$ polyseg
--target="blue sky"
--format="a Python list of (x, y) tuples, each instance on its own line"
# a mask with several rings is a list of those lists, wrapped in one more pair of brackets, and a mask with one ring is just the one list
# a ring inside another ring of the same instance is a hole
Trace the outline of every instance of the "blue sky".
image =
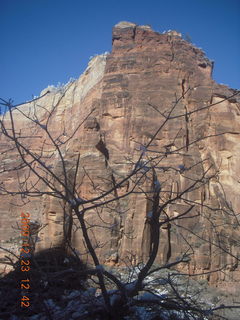
[(111, 50), (111, 34), (113, 25), (123, 20), (134, 22), (138, 24), (151, 24), (154, 30), (161, 32), (169, 29), (173, 29), (190, 36), (193, 43), (202, 48), (210, 59), (215, 61), (215, 70), (213, 76), (217, 82), (226, 84), (233, 88), (240, 88), (240, 0), (234, 0), (157, 0), (127, 0), (96, 1), (66, 0), (0, 0), (0, 37), (1, 41), (0, 58), (0, 97), (7, 99), (12, 98), (15, 104), (31, 99), (33, 95), (39, 95), (40, 91), (49, 85), (67, 82), (70, 77), (78, 78), (86, 67), (90, 56)]

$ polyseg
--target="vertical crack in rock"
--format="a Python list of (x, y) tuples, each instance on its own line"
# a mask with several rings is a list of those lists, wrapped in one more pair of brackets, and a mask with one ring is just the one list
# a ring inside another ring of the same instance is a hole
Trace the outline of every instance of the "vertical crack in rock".
[(145, 255), (150, 256), (151, 252), (151, 248), (152, 238), (151, 231), (152, 213), (152, 209), (153, 205), (152, 198), (148, 197), (147, 196), (146, 203), (146, 213), (143, 231), (142, 237), (142, 241), (141, 246), (143, 250), (143, 258)]
[(185, 97), (185, 84), (186, 80), (184, 79), (183, 78), (181, 83), (182, 91), (182, 96), (184, 100)]
[(189, 117), (187, 107), (185, 104), (185, 120), (186, 136), (186, 151), (188, 151), (189, 147)]
[(171, 50), (171, 58), (170, 63), (172, 63), (174, 59), (175, 54), (174, 53), (174, 44), (173, 40), (170, 40)]
[(171, 67), (172, 63), (173, 62), (175, 57), (174, 46), (174, 40), (172, 35), (168, 33), (167, 36), (167, 41), (170, 46), (171, 56), (170, 60), (170, 64), (169, 68)]
[(114, 195), (117, 199), (116, 210), (117, 215), (114, 218), (114, 223), (115, 227), (114, 228), (116, 232), (115, 231), (114, 237), (116, 238), (116, 242), (117, 250), (119, 250), (121, 243), (123, 235), (123, 222), (121, 210), (121, 203), (117, 196), (119, 196), (117, 188), (116, 189), (117, 182), (114, 176), (113, 171), (111, 175), (112, 182), (113, 188), (114, 186)]
[(134, 26), (133, 29), (133, 33), (132, 38), (134, 42), (135, 40), (136, 34), (136, 30), (137, 26)]
[(104, 155), (105, 159), (105, 164), (106, 168), (108, 166), (109, 156), (109, 152), (104, 141), (103, 142), (102, 137), (100, 137), (100, 139), (98, 143), (97, 143), (95, 147), (96, 147), (96, 149)]
[[(186, 151), (188, 151), (189, 145), (189, 118), (187, 105), (186, 102), (184, 106), (185, 112), (185, 123), (186, 137), (186, 141), (185, 143), (186, 147)], [(185, 86), (186, 80), (184, 79), (186, 78), (182, 79), (181, 85), (182, 91), (182, 96), (184, 102), (185, 99), (186, 90)]]

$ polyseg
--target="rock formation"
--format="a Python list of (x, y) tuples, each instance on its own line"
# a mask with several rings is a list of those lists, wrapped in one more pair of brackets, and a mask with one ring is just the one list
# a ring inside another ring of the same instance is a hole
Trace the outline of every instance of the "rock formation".
[[(166, 124), (147, 151), (146, 156), (151, 156), (149, 150), (173, 150), (183, 146), (182, 152), (170, 157), (163, 157), (158, 171), (159, 181), (175, 192), (187, 186), (188, 178), (199, 178), (211, 163), (217, 175), (211, 182), (188, 194), (188, 200), (198, 202), (201, 206), (193, 210), (194, 218), (180, 220), (176, 223), (162, 229), (160, 247), (156, 263), (171, 261), (185, 252), (190, 242), (194, 253), (188, 268), (191, 273), (204, 272), (220, 269), (225, 270), (206, 275), (210, 282), (230, 290), (238, 290), (232, 285), (240, 279), (240, 271), (237, 258), (240, 254), (239, 224), (237, 215), (240, 189), (239, 178), (240, 166), (239, 162), (240, 104), (239, 94), (232, 97), (235, 91), (217, 83), (211, 78), (213, 63), (207, 59), (204, 52), (181, 38), (181, 34), (172, 31), (162, 34), (155, 32), (148, 26), (139, 26), (133, 23), (122, 22), (113, 27), (112, 48), (111, 53), (94, 57), (85, 72), (78, 80), (65, 86), (63, 97), (60, 89), (48, 88), (41, 93), (46, 95), (35, 103), (39, 117), (44, 118), (53, 105), (57, 104), (51, 124), (51, 133), (57, 138), (62, 131), (73, 132), (79, 124), (83, 123), (74, 137), (65, 144), (64, 155), (70, 173), (76, 162), (76, 155), (80, 151), (80, 165), (78, 177), (79, 188), (82, 198), (88, 199), (98, 194), (100, 189), (107, 190), (118, 180), (127, 176), (131, 170), (140, 153), (139, 147), (147, 144), (164, 119), (163, 114), (170, 110), (178, 97), (182, 97), (172, 115), (186, 114), (186, 117), (175, 118)], [(150, 232), (146, 224), (149, 201), (144, 194), (134, 193), (120, 200), (113, 212), (108, 206), (97, 215), (95, 211), (88, 213), (88, 222), (93, 225), (92, 241), (99, 246), (97, 251), (103, 263), (123, 263), (127, 257), (134, 263), (145, 261), (149, 254)], [(33, 198), (22, 207), (15, 206), (19, 200), (16, 194), (13, 198), (6, 195), (1, 204), (0, 231), (3, 246), (10, 248), (19, 243), (18, 231), (12, 228), (20, 218), (21, 211), (31, 212), (31, 219), (45, 226), (40, 232), (37, 248), (41, 249), (60, 245), (63, 240), (63, 211), (61, 202), (49, 196)], [(9, 168), (16, 163), (16, 149), (0, 155), (2, 167)], [(71, 244), (81, 252), (85, 251), (80, 231), (74, 225)], [(39, 138), (26, 137), (29, 148), (40, 147), (46, 138), (37, 128), (35, 134)], [(2, 178), (8, 187), (17, 186), (17, 172), (8, 172)], [(29, 132), (28, 121), (19, 112), (16, 116), (16, 128)], [(186, 209), (184, 203), (177, 203), (167, 210), (170, 217)], [(51, 162), (56, 175), (61, 177), (61, 167), (59, 158), (53, 153)], [(20, 110), (33, 112), (34, 102), (22, 106)], [(8, 145), (6, 139), (1, 136), (1, 151)], [(118, 190), (119, 194), (126, 192), (129, 186), (125, 184)], [(102, 228), (104, 220), (112, 228)], [(212, 243), (220, 243), (224, 248), (219, 248)], [(172, 168), (171, 174), (163, 169)], [(98, 187), (93, 188), (91, 181)], [(149, 188), (148, 182), (143, 186)]]

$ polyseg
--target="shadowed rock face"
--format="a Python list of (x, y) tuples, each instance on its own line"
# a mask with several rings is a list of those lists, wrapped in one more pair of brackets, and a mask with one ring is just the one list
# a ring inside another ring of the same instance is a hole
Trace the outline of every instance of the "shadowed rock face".
[[(183, 152), (173, 157), (164, 157), (157, 172), (160, 181), (175, 192), (187, 186), (190, 178), (200, 177), (210, 163), (219, 174), (210, 183), (189, 194), (188, 199), (203, 204), (192, 212), (197, 217), (180, 221), (176, 224), (162, 229), (160, 247), (157, 263), (171, 261), (186, 251), (188, 241), (192, 243), (194, 254), (187, 270), (192, 273), (209, 271), (224, 268), (225, 273), (217, 272), (207, 277), (211, 282), (231, 289), (234, 282), (240, 279), (240, 273), (236, 257), (240, 254), (238, 220), (225, 212), (230, 205), (237, 214), (240, 189), (239, 179), (240, 165), (238, 160), (240, 151), (238, 146), (240, 127), (239, 117), (240, 111), (239, 96), (221, 101), (235, 92), (225, 86), (216, 84), (212, 79), (212, 62), (207, 59), (204, 52), (182, 39), (179, 33), (172, 31), (162, 34), (155, 32), (148, 26), (139, 26), (133, 23), (122, 22), (113, 27), (112, 53), (94, 57), (83, 75), (73, 83), (68, 85), (68, 90), (58, 104), (51, 125), (53, 135), (57, 136), (63, 129), (70, 133), (84, 120), (91, 110), (94, 110), (78, 131), (74, 138), (67, 143), (64, 152), (70, 175), (78, 150), (81, 154), (80, 161), (81, 165), (78, 176), (82, 198), (89, 199), (93, 194), (91, 183), (83, 171), (88, 171), (94, 183), (105, 190), (132, 170), (132, 162), (136, 161), (140, 153), (139, 146), (147, 144), (164, 119), (162, 114), (170, 109), (177, 98), (182, 97), (173, 115), (188, 113), (213, 103), (222, 102), (186, 117), (177, 118), (169, 122), (159, 134), (155, 140), (154, 150), (172, 150), (183, 146)], [(102, 245), (97, 251), (103, 262), (114, 263), (121, 263), (129, 256), (133, 263), (145, 261), (149, 255), (150, 245), (150, 233), (146, 220), (149, 203), (145, 196), (135, 193), (124, 199), (120, 200), (114, 212), (106, 208), (101, 213), (101, 218), (94, 212), (89, 214), (89, 223), (96, 225), (93, 241)], [(46, 196), (34, 198), (21, 209), (13, 205), (11, 197), (6, 197), (2, 203), (1, 232), (3, 241), (16, 236), (16, 230), (11, 229), (22, 210), (31, 212), (31, 218), (48, 225), (39, 232), (38, 249), (61, 245), (63, 238), (62, 224), (63, 216), (61, 205), (57, 200)], [(38, 102), (49, 110), (62, 94), (53, 90)], [(173, 216), (186, 210), (184, 203), (177, 203), (169, 208), (168, 216)], [(79, 231), (72, 234), (73, 245), (81, 251), (85, 251)], [(55, 174), (61, 177), (61, 168), (58, 157), (54, 155), (51, 159)], [(3, 156), (2, 162), (10, 166), (16, 157), (14, 150)], [(11, 172), (3, 177), (11, 187), (16, 183), (16, 176)], [(26, 126), (26, 121), (19, 113), (16, 126), (29, 130)], [(204, 164), (200, 164), (184, 175), (183, 170), (204, 159), (208, 159)], [(115, 226), (108, 229), (101, 229), (103, 221)], [(172, 167), (177, 169), (163, 175), (163, 168)], [(125, 192), (129, 186), (125, 185), (118, 191), (119, 195)], [(220, 250), (214, 243), (223, 243), (225, 250)], [(22, 108), (26, 110), (33, 108), (32, 104), (26, 104)], [(35, 144), (41, 145), (44, 137), (40, 137)], [(211, 134), (211, 139), (200, 140), (198, 139)], [(5, 140), (1, 136), (1, 148), (4, 148)], [(28, 139), (29, 146), (33, 146), (33, 140)], [(39, 110), (44, 118), (44, 109)], [(190, 144), (195, 140), (199, 140), (195, 145)], [(226, 254), (229, 249), (233, 256)], [(147, 182), (143, 187), (150, 188)], [(218, 209), (213, 212), (210, 207)], [(189, 230), (198, 235), (194, 236)]]
[[(87, 286), (86, 279), (87, 279), (86, 266), (78, 259), (74, 255), (66, 253), (62, 248), (50, 248), (38, 252), (30, 258), (25, 257), (25, 259), (17, 262), (13, 271), (9, 272), (6, 276), (0, 279), (1, 317), (2, 319), (6, 319), (12, 314), (13, 310), (12, 306), (15, 306), (14, 311), (15, 315), (19, 315), (19, 317), (33, 315), (39, 313), (43, 310), (43, 300), (50, 299), (50, 298), (57, 302), (61, 301), (62, 296), (68, 291), (73, 290), (86, 290)], [(31, 305), (27, 311), (23, 309), (19, 303), (19, 298), (23, 293), (25, 288), (29, 290), (24, 292), (26, 292), (31, 301)], [(22, 270), (22, 261), (29, 265), (29, 271), (24, 273)], [(28, 281), (20, 281), (28, 279)]]

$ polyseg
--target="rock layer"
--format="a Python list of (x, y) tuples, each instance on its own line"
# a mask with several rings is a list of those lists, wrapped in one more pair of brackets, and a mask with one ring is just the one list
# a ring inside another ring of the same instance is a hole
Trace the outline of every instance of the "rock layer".
[[(233, 284), (240, 279), (240, 272), (237, 259), (240, 253), (239, 245), (238, 198), (240, 187), (238, 176), (240, 171), (239, 158), (240, 100), (238, 95), (228, 99), (236, 92), (225, 86), (216, 84), (211, 78), (213, 63), (206, 58), (204, 52), (181, 38), (179, 33), (172, 31), (162, 34), (155, 32), (148, 26), (139, 26), (132, 23), (122, 22), (113, 27), (112, 50), (110, 54), (95, 57), (83, 75), (76, 81), (62, 89), (67, 91), (62, 98), (62, 91), (51, 89), (38, 103), (47, 109), (38, 108), (39, 114), (44, 118), (53, 105), (57, 105), (51, 125), (52, 134), (56, 137), (63, 131), (73, 132), (78, 125), (83, 122), (76, 134), (65, 146), (64, 153), (70, 174), (76, 162), (76, 154), (80, 152), (80, 167), (78, 176), (79, 190), (83, 199), (89, 199), (101, 189), (106, 190), (121, 178), (126, 177), (133, 168), (133, 163), (137, 160), (140, 153), (139, 146), (146, 145), (164, 120), (163, 114), (171, 109), (177, 98), (181, 97), (172, 115), (186, 114), (187, 116), (173, 119), (166, 124), (147, 151), (145, 157), (151, 157), (151, 151), (167, 152), (182, 147), (184, 151), (170, 157), (164, 156), (157, 174), (162, 184), (175, 192), (188, 186), (189, 178), (199, 178), (211, 163), (217, 175), (211, 182), (188, 194), (188, 200), (197, 202), (202, 206), (193, 210), (194, 218), (182, 220), (168, 228), (162, 228), (159, 253), (156, 262), (161, 263), (172, 261), (185, 252), (190, 242), (193, 253), (191, 261), (187, 267), (190, 273), (205, 272), (220, 269), (224, 270), (205, 276), (210, 282), (230, 290), (238, 290)], [(145, 262), (149, 255), (151, 237), (149, 228), (146, 222), (149, 202), (144, 194), (134, 193), (118, 202), (113, 211), (106, 207), (97, 215), (94, 211), (89, 213), (88, 222), (92, 224), (92, 241), (99, 247), (96, 251), (104, 263), (123, 263), (127, 259), (133, 263)], [(38, 249), (62, 244), (63, 238), (63, 211), (60, 201), (44, 195), (41, 199), (33, 198), (20, 209), (11, 204), (11, 198), (6, 197), (2, 203), (1, 230), (3, 246), (12, 237), (9, 246), (13, 248), (19, 239), (11, 227), (19, 217), (21, 209), (31, 212), (32, 218), (45, 226), (39, 234), (41, 240), (38, 244)], [(76, 233), (75, 228), (72, 237), (74, 247), (81, 252), (86, 252), (79, 229)], [(186, 208), (183, 202), (170, 206), (168, 213), (170, 217), (183, 212)], [(2, 156), (2, 165), (11, 166), (17, 152), (13, 150)], [(61, 177), (61, 167), (58, 156), (54, 155), (51, 161), (55, 174)], [(8, 173), (3, 177), (9, 186), (16, 184), (16, 175)], [(27, 121), (19, 113), (16, 119), (17, 128), (26, 128)], [(129, 185), (125, 184), (118, 191), (121, 195), (128, 190)], [(33, 110), (33, 103), (22, 106), (22, 110)], [(1, 136), (1, 150), (5, 148), (6, 142)], [(28, 143), (30, 148), (37, 144), (29, 138)], [(103, 228), (103, 220), (112, 228)], [(44, 137), (40, 137), (37, 142), (40, 147)], [(190, 171), (183, 174), (184, 169), (193, 167)], [(146, 181), (143, 187), (150, 188), (150, 184)], [(171, 173), (165, 169), (169, 167), (174, 168)], [(93, 189), (92, 180), (97, 187)], [(212, 137), (200, 140), (205, 136)]]

